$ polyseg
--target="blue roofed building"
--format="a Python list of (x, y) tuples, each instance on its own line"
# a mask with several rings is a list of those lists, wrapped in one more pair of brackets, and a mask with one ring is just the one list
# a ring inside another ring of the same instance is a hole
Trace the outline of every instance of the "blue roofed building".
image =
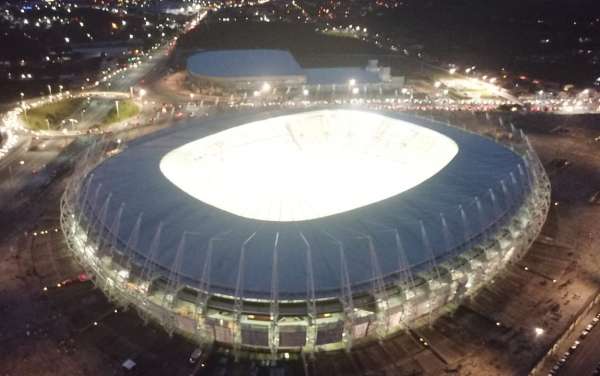
[(300, 85), (305, 83), (306, 79), (305, 73), (289, 51), (281, 50), (254, 49), (250, 50), (221, 50), (200, 52), (188, 57), (187, 66), (188, 73), (195, 83), (206, 83), (226, 86), (247, 87), (268, 82), (272, 85)]
[(303, 69), (289, 51), (268, 49), (243, 49), (239, 50), (225, 50), (203, 51), (194, 54), (187, 59), (187, 66), (188, 76), (193, 85), (198, 87), (215, 86), (245, 90), (258, 90), (271, 87), (283, 87), (300, 88), (320, 87), (323, 91), (345, 85), (358, 85), (363, 86), (378, 85), (396, 85), (399, 81), (391, 76), (390, 67), (380, 67), (377, 60), (369, 60), (367, 67), (343, 67), (311, 68)]

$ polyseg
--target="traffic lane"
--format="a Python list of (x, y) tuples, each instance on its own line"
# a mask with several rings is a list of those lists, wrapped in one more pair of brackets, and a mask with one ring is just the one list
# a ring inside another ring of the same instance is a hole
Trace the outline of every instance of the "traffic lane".
[(65, 140), (46, 140), (36, 141), (31, 145), (36, 145), (35, 149), (30, 151), (15, 153), (12, 163), (0, 170), (0, 208), (7, 210), (23, 203), (20, 201), (28, 199), (26, 193), (37, 187), (44, 186), (49, 183), (54, 179), (57, 167), (49, 168), (47, 166), (53, 163), (65, 163), (76, 157), (73, 153), (64, 153), (65, 148), (72, 140)]
[(600, 361), (600, 325), (596, 325), (591, 331), (581, 342), (578, 347), (557, 375), (576, 376), (582, 376), (591, 375), (593, 371)]
[(58, 155), (59, 151), (48, 150), (50, 151), (36, 152), (20, 153), (16, 156), (16, 160), (6, 166), (0, 170), (0, 187), (3, 189), (10, 185), (14, 185), (20, 181), (26, 181), (42, 169), (44, 165)]
[(156, 69), (160, 64), (164, 63), (168, 58), (164, 55), (168, 48), (164, 47), (159, 49), (151, 55), (153, 59), (145, 58), (147, 59), (136, 68), (129, 69), (122, 74), (117, 75), (111, 82), (111, 87), (115, 90), (119, 90), (124, 91), (129, 90), (129, 87), (134, 86), (143, 78), (152, 71)]

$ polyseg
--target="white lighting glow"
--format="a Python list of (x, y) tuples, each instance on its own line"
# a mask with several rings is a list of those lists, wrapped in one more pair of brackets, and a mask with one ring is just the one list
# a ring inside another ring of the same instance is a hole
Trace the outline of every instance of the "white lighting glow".
[(399, 194), (422, 183), (443, 169), (458, 153), (459, 148), (453, 140), (433, 130), (404, 121), (373, 113), (349, 110), (323, 110), (283, 116), (244, 124), (186, 144), (166, 154), (160, 162), (160, 169), (166, 178), (189, 195), (210, 205), (242, 217), (271, 221), (297, 221), (313, 219), (348, 211), (374, 203)]

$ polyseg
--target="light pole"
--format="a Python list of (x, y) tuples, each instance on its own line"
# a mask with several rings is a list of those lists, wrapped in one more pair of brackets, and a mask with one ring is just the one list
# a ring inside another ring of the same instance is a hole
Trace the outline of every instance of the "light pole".
[(59, 85), (59, 94), (62, 94), (63, 85)]
[(24, 110), (24, 114), (27, 119), (27, 108), (24, 101), (24, 95), (26, 95), (22, 92), (20, 93), (21, 101), (21, 105)]
[(119, 110), (119, 101), (117, 100), (115, 100), (115, 104), (117, 116), (118, 119), (120, 117)]
[(51, 85), (48, 84), (47, 86), (50, 98), (51, 96), (52, 98), (52, 94)]
[(145, 89), (141, 89), (139, 90), (139, 94), (141, 105), (141, 109), (143, 109), (144, 105), (144, 103), (143, 98), (146, 93), (146, 91)]

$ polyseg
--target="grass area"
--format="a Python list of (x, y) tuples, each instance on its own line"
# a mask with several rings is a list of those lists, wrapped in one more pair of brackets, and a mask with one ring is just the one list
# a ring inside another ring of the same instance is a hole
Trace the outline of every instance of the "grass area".
[(139, 107), (130, 99), (124, 100), (118, 100), (118, 112), (117, 109), (117, 105), (113, 106), (106, 116), (103, 118), (102, 123), (103, 125), (107, 125), (119, 122), (125, 120), (129, 118), (137, 115), (140, 111)]
[(81, 98), (73, 98), (50, 103), (29, 109), (26, 117), (25, 114), (21, 115), (23, 120), (31, 129), (38, 130), (53, 130), (61, 128), (61, 122), (70, 118), (84, 103), (85, 99)]
[(338, 31), (329, 30), (322, 33), (325, 35), (335, 37), (345, 38), (360, 39), (358, 35), (354, 33), (350, 32)]

